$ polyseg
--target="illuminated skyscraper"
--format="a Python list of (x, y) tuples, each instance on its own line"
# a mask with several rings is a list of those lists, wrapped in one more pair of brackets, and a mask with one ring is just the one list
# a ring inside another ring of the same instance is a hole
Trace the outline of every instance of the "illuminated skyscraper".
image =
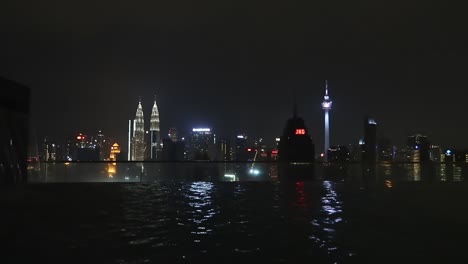
[(150, 159), (152, 160), (156, 160), (160, 158), (161, 149), (160, 146), (161, 141), (160, 138), (160, 126), (159, 113), (156, 100), (156, 95), (155, 97), (151, 115), (150, 124), (150, 128), (151, 148)]
[(145, 148), (144, 137), (145, 133), (144, 128), (144, 118), (143, 111), (141, 103), (141, 99), (140, 98), (136, 114), (136, 116), (134, 120), (133, 129), (133, 134), (131, 150), (132, 151), (131, 156), (131, 160), (134, 161), (142, 161), (144, 160)]
[(189, 158), (192, 160), (208, 160), (209, 158), (208, 151), (210, 146), (215, 145), (215, 136), (211, 128), (193, 128), (189, 140), (189, 145), (188, 149), (189, 153)]
[(325, 121), (325, 128), (324, 147), (324, 161), (328, 163), (328, 151), (330, 146), (329, 131), (329, 110), (330, 110), (332, 106), (332, 102), (328, 94), (328, 83), (326, 79), (325, 87), (325, 91), (324, 100), (322, 103), (322, 108), (323, 108), (325, 112), (325, 117), (324, 115)]

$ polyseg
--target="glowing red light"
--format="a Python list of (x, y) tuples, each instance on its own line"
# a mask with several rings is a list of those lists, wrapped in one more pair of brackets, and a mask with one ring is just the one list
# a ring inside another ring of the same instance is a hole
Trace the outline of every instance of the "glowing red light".
[(305, 135), (305, 129), (296, 129), (295, 134), (298, 135)]
[(272, 154), (278, 154), (278, 150), (272, 150)]
[(77, 136), (77, 139), (80, 140), (83, 138), (81, 136)]
[(248, 148), (247, 151), (250, 152), (253, 150), (250, 148)]

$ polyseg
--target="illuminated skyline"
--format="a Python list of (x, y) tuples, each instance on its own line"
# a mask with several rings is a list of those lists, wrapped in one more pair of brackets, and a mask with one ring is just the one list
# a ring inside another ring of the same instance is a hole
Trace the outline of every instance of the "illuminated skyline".
[(0, 75), (31, 87), (31, 129), (36, 137), (70, 135), (83, 129), (94, 131), (101, 129), (115, 136), (120, 143), (126, 141), (127, 133), (121, 122), (109, 122), (118, 118), (133, 119), (134, 105), (127, 100), (142, 95), (143, 110), (150, 116), (155, 88), (158, 96), (158, 109), (165, 114), (160, 130), (165, 132), (172, 126), (184, 132), (195, 126), (205, 125), (217, 128), (217, 133), (225, 135), (237, 130), (271, 139), (281, 134), (281, 128), (267, 119), (286, 120), (290, 114), (291, 90), (296, 89), (301, 112), (319, 150), (323, 149), (323, 111), (319, 106), (323, 97), (323, 80), (328, 78), (334, 100), (340, 104), (334, 106), (330, 135), (333, 144), (355, 143), (362, 135), (362, 127), (353, 125), (361, 122), (364, 115), (369, 114), (377, 118), (382, 130), (397, 144), (403, 144), (409, 134), (424, 133), (442, 145), (468, 147), (468, 122), (460, 122), (468, 111), (463, 62), (466, 57), (463, 38), (463, 23), (450, 23), (456, 16), (442, 16), (439, 7), (420, 1), (391, 5), (373, 2), (366, 9), (346, 1), (344, 9), (331, 2), (294, 4), (289, 2), (280, 4), (252, 2), (247, 9), (237, 2), (230, 6), (223, 2), (211, 9), (201, 5), (149, 2), (126, 9), (110, 0), (101, 0), (106, 12), (97, 11), (97, 7), (84, 5), (67, 8), (67, 4), (42, 3), (36, 12), (24, 12), (22, 2), (16, 1), (2, 7), (1, 25), (4, 41), (0, 43)]

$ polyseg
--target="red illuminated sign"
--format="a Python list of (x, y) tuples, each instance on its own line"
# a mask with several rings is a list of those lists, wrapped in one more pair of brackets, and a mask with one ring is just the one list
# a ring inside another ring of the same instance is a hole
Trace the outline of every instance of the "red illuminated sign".
[(272, 150), (272, 154), (278, 154), (278, 150)]
[(298, 135), (305, 135), (306, 131), (305, 133), (305, 129), (296, 129), (295, 134)]

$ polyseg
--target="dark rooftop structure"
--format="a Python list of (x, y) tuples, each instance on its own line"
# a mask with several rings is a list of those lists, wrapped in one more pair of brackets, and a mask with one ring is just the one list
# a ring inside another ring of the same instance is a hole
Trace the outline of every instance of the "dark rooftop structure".
[(0, 77), (0, 89), (1, 93), (0, 100), (0, 177), (0, 184), (3, 185), (26, 181), (28, 140), (29, 133), (30, 89), (23, 85), (13, 81)]

